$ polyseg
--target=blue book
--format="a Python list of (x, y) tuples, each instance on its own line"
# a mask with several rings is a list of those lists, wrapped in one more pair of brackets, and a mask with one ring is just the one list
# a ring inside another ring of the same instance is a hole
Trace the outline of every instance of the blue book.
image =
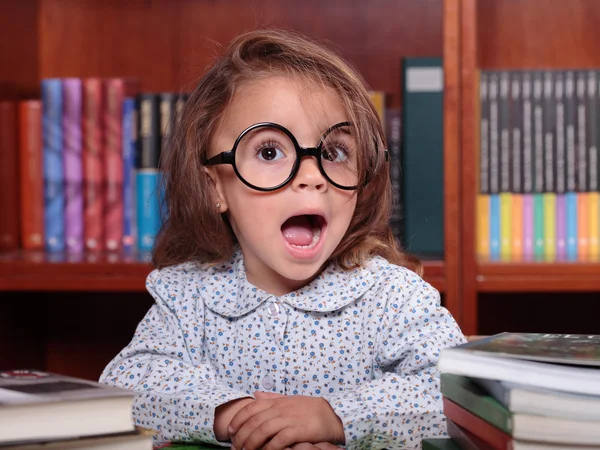
[(63, 106), (62, 83), (60, 79), (44, 79), (41, 83), (42, 113), (43, 155), (44, 166), (43, 170), (44, 182), (44, 209), (45, 247), (48, 252), (65, 251), (64, 201), (65, 202), (63, 161), (63, 130), (62, 126)]
[(151, 251), (154, 245), (155, 239), (161, 227), (161, 211), (162, 195), (160, 195), (160, 172), (156, 169), (148, 168), (146, 169), (138, 169), (136, 175), (136, 196), (137, 240), (137, 247), (140, 252), (147, 252)]
[(135, 228), (136, 224), (135, 216), (136, 210), (135, 186), (136, 176), (136, 142), (134, 121), (135, 119), (135, 99), (129, 97), (124, 99), (123, 106), (122, 134), (123, 174), (123, 206), (124, 210), (123, 219), (123, 245), (124, 249), (129, 250), (135, 247), (136, 232)]
[(566, 255), (568, 260), (577, 260), (578, 256), (578, 206), (577, 193), (573, 192), (568, 192), (566, 195)]
[(500, 260), (500, 239), (501, 241), (500, 232), (500, 196), (497, 194), (492, 194), (490, 197), (490, 260)]

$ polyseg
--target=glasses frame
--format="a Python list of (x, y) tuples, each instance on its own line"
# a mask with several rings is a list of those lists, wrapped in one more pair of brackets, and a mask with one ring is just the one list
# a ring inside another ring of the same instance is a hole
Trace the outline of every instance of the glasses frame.
[[(204, 164), (208, 166), (226, 164), (231, 164), (237, 176), (244, 184), (253, 189), (264, 192), (271, 192), (282, 188), (291, 182), (297, 174), (300, 166), (301, 160), (305, 157), (314, 157), (317, 159), (320, 172), (327, 181), (338, 189), (347, 190), (356, 190), (358, 185), (349, 187), (340, 185), (332, 180), (327, 174), (323, 167), (322, 160), (322, 146), (326, 137), (332, 132), (339, 128), (352, 125), (351, 122), (342, 122), (334, 125), (325, 131), (316, 147), (301, 147), (292, 133), (286, 128), (278, 124), (270, 122), (260, 122), (247, 128), (239, 135), (230, 151), (223, 152), (205, 161)], [(235, 156), (238, 145), (245, 135), (259, 128), (265, 128), (268, 127), (274, 128), (282, 132), (289, 137), (295, 148), (296, 152), (296, 160), (288, 177), (285, 181), (274, 187), (266, 188), (260, 187), (253, 185), (243, 178), (237, 168), (235, 161)], [(388, 155), (386, 150), (385, 155), (387, 161)]]

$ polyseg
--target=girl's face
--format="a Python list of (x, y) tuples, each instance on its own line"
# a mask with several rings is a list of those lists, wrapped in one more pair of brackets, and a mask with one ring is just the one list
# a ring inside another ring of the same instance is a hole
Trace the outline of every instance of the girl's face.
[[(315, 157), (304, 157), (295, 178), (283, 188), (270, 192), (257, 191), (245, 185), (236, 175), (231, 165), (213, 166), (206, 168), (215, 185), (218, 197), (214, 203), (220, 203), (220, 211), (226, 213), (242, 250), (248, 279), (252, 284), (275, 295), (282, 295), (302, 287), (314, 278), (339, 244), (348, 228), (356, 206), (356, 191), (341, 190), (328, 183), (321, 173)], [(273, 76), (244, 84), (236, 92), (226, 111), (213, 140), (209, 157), (231, 150), (237, 137), (248, 127), (259, 122), (272, 122), (287, 128), (295, 137), (301, 147), (316, 147), (325, 131), (337, 124), (348, 121), (343, 105), (336, 93), (331, 88), (309, 86), (286, 76)], [(285, 152), (286, 143), (276, 135), (260, 134), (258, 138), (248, 142), (248, 147), (265, 171), (277, 171), (286, 157), (295, 157), (295, 153)], [(353, 144), (354, 138), (347, 131), (340, 135), (344, 152), (349, 153), (359, 151)], [(260, 177), (257, 170), (252, 170), (252, 176)], [(272, 172), (265, 172), (265, 177), (270, 177)]]

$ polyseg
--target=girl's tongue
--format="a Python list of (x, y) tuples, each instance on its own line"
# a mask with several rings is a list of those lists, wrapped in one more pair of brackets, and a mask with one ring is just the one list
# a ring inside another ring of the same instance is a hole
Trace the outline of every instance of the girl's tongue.
[(307, 246), (312, 244), (315, 233), (313, 224), (308, 216), (305, 215), (301, 216), (294, 216), (287, 220), (282, 226), (282, 233), (287, 242), (296, 246)]

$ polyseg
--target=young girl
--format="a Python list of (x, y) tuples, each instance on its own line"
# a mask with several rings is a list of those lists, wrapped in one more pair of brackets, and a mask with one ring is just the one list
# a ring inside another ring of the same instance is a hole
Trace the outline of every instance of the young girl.
[(136, 425), (155, 430), (159, 441), (200, 441), (230, 446), (236, 450), (327, 449), (343, 445), (349, 448), (417, 448), (422, 438), (446, 434), (436, 363), (441, 349), (462, 343), (465, 339), (452, 317), (440, 304), (438, 293), (407, 267), (420, 271), (398, 248), (389, 227), (392, 192), (382, 127), (360, 76), (332, 52), (296, 34), (273, 31), (254, 31), (237, 38), (199, 83), (187, 103), (174, 136), (164, 169), (168, 217), (153, 252), (156, 269), (147, 278), (147, 288), (156, 301), (137, 329), (132, 342), (107, 366), (100, 380), (137, 391), (133, 413)]

